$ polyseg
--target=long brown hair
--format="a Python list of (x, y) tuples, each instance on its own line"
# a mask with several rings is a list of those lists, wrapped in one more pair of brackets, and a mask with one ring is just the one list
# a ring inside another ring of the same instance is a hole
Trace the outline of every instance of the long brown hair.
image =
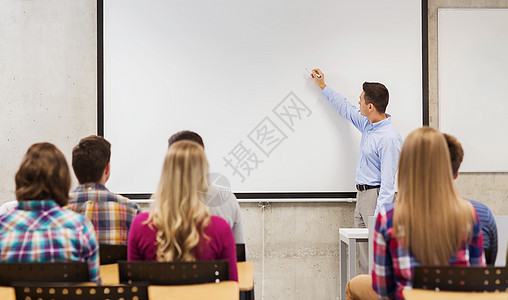
[(15, 192), (17, 200), (54, 200), (61, 206), (65, 206), (68, 202), (69, 192), (71, 184), (70, 171), (64, 156), (52, 143), (38, 143), (33, 145), (29, 148), (22, 161), (20, 167), (15, 176), (16, 192)]
[(429, 127), (423, 127), (414, 131), (408, 136), (403, 145), (400, 156), (399, 164), (398, 185), (399, 189), (395, 203), (393, 226), (397, 237), (404, 247), (412, 252), (415, 258), (423, 265), (447, 265), (451, 257), (471, 237), (474, 218), (474, 210), (471, 204), (459, 196), (454, 186), (449, 152), (444, 136), (438, 131)]
[(194, 251), (198, 245), (201, 237), (205, 238), (204, 229), (210, 222), (210, 215), (204, 203), (208, 187), (208, 163), (202, 146), (192, 141), (178, 141), (171, 145), (166, 155), (160, 180), (158, 187), (152, 198), (155, 198), (155, 202), (150, 212), (147, 222), (151, 222), (157, 230), (157, 248), (156, 255), (158, 261), (195, 261)]

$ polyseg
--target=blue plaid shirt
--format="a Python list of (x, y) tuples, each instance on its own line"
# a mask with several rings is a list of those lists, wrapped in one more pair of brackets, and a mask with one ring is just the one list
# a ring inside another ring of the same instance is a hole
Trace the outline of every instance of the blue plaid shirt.
[(100, 283), (98, 246), (92, 224), (84, 217), (70, 210), (61, 207), (52, 200), (35, 200), (33, 201), (20, 201), (15, 210), (0, 216), (0, 261), (5, 262), (59, 262), (72, 261), (87, 262), (91, 281)]
[[(393, 224), (393, 219), (395, 206), (393, 202), (381, 208), (376, 221), (374, 236), (374, 263), (372, 272), (373, 284), (373, 288), (379, 299), (404, 299), (403, 294), (403, 289), (412, 287), (413, 267), (421, 265), (413, 255), (412, 251), (407, 249), (403, 246), (404, 240), (396, 236)], [(485, 261), (483, 253), (483, 240), (479, 222), (477, 216), (472, 229), (472, 235), (470, 239), (462, 245), (450, 259), (449, 265), (454, 266), (485, 266)]]
[(95, 183), (80, 184), (70, 195), (70, 199), (68, 208), (88, 218), (93, 224), (99, 244), (123, 245), (127, 245), (128, 233), (130, 227), (133, 220), (140, 211), (138, 205), (130, 201), (129, 199), (117, 194), (112, 193), (103, 185)]

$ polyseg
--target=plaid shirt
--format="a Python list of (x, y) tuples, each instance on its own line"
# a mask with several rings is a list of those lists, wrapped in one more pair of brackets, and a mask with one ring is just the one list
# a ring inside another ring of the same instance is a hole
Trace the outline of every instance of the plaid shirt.
[(74, 261), (87, 262), (91, 281), (100, 283), (98, 246), (92, 225), (86, 218), (62, 207), (52, 200), (35, 200), (33, 201), (19, 201), (18, 207), (13, 211), (0, 216), (0, 261), (5, 262), (57, 262)]
[(105, 186), (95, 183), (81, 184), (70, 194), (69, 209), (87, 217), (92, 223), (95, 229), (98, 240), (100, 244), (127, 245), (128, 232), (133, 219), (140, 211), (138, 205), (129, 201), (127, 198), (110, 192)]
[[(395, 236), (393, 225), (394, 202), (382, 207), (378, 215), (374, 235), (374, 265), (372, 273), (373, 283), (373, 288), (381, 299), (404, 299), (402, 292), (405, 287), (412, 288), (413, 267), (420, 265), (411, 252), (406, 250), (400, 242)], [(483, 255), (482, 234), (478, 220), (477, 218), (473, 228), (473, 233), (471, 241), (456, 252), (448, 264), (452, 265), (467, 266), (471, 265), (478, 266), (485, 266), (485, 260)]]

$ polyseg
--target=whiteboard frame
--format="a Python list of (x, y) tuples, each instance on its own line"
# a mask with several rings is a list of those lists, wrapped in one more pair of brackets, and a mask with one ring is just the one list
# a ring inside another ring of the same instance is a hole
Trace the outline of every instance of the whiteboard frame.
[[(259, 193), (255, 192), (249, 193), (235, 193), (240, 202), (256, 202), (260, 201), (275, 202), (349, 202), (356, 197), (356, 191), (349, 192), (324, 192), (328, 195), (323, 198), (323, 192), (306, 192), (290, 193), (286, 192), (272, 193)], [(97, 0), (97, 135), (104, 136), (104, 33), (103, 14), (104, 0)], [(422, 116), (423, 126), (429, 126), (429, 87), (428, 80), (429, 76), (428, 43), (428, 0), (420, 0), (421, 6), (421, 22), (422, 70)], [(138, 193), (134, 194), (123, 194), (130, 199), (149, 199), (151, 194)], [(264, 194), (270, 194), (269, 198)]]

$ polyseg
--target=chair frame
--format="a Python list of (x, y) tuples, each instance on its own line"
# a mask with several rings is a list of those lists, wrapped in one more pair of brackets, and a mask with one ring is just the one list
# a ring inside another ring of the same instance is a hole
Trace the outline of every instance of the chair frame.
[(0, 285), (9, 286), (14, 282), (65, 282), (72, 283), (89, 282), (90, 280), (87, 262), (81, 262), (38, 262), (36, 263), (0, 263)]
[(432, 266), (416, 266), (413, 271), (413, 288), (433, 290), (456, 291), (473, 291), (482, 292), (505, 291), (508, 287), (508, 267), (469, 267), (447, 266), (440, 267)]
[(100, 244), (99, 247), (99, 251), (100, 265), (111, 264), (116, 263), (120, 261), (126, 261), (127, 259), (127, 246), (125, 245), (116, 245), (104, 244)]
[(242, 244), (236, 244), (237, 261), (239, 262), (243, 262), (246, 261), (246, 255), (245, 244), (241, 243)]
[(78, 285), (70, 286), (61, 285), (56, 283), (43, 285), (35, 283), (16, 283), (14, 286), (16, 298), (21, 300), (30, 299), (50, 299), (57, 300), (61, 299), (70, 300), (85, 300), (120, 299), (129, 299), (148, 300), (148, 283), (138, 283), (135, 285), (124, 286), (126, 285), (104, 286), (82, 286)]
[(126, 262), (122, 261), (118, 263), (119, 267), (119, 271), (120, 283), (125, 284), (131, 284), (137, 282), (148, 282), (153, 285), (182, 285), (206, 283), (217, 283), (222, 281), (229, 280), (229, 264), (227, 260), (218, 260), (214, 261), (178, 262), (160, 262), (144, 261)]

